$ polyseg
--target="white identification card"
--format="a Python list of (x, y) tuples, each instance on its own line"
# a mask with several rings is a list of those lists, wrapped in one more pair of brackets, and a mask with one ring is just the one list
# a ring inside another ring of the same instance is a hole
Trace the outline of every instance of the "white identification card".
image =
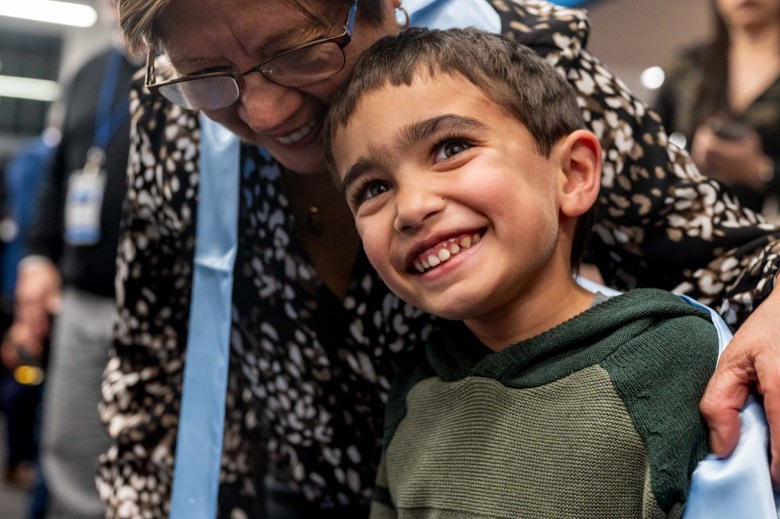
[(93, 245), (100, 239), (100, 220), (102, 203), (106, 181), (106, 172), (102, 168), (103, 156), (97, 157), (88, 155), (87, 163), (83, 170), (76, 170), (69, 176), (65, 210), (65, 241), (71, 245)]

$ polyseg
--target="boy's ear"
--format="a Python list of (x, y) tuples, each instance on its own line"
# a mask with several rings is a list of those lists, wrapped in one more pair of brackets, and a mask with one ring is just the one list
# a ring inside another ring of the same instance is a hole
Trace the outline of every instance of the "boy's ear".
[(602, 150), (598, 139), (592, 132), (585, 130), (577, 130), (566, 137), (563, 141), (557, 144), (561, 147), (560, 152), (561, 164), (564, 176), (559, 193), (560, 209), (563, 214), (570, 217), (576, 217), (587, 212), (595, 202), (599, 192), (600, 184), (602, 157)]

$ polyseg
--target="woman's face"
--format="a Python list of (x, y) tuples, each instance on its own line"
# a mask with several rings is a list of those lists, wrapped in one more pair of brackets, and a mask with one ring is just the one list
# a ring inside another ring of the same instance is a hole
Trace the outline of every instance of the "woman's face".
[[(196, 73), (215, 67), (229, 67), (237, 71), (245, 71), (286, 50), (316, 39), (340, 34), (349, 6), (327, 7), (331, 2), (312, 1), (307, 5), (313, 13), (333, 21), (330, 29), (324, 28), (289, 0), (172, 0), (157, 22), (164, 48), (179, 73)], [(321, 137), (323, 117), (332, 96), (351, 70), (361, 53), (380, 37), (399, 31), (394, 15), (395, 0), (386, 0), (385, 5), (385, 22), (379, 27), (366, 22), (359, 4), (351, 43), (345, 48), (346, 64), (343, 70), (334, 76), (319, 83), (298, 89), (276, 85), (257, 72), (246, 76), (240, 98), (230, 107), (204, 112), (208, 117), (222, 124), (244, 140), (262, 146), (287, 168), (300, 173), (325, 172)]]
[(780, 23), (780, 0), (716, 0), (716, 8), (722, 17), (727, 27), (731, 30), (749, 30), (765, 26), (769, 23), (776, 24)]

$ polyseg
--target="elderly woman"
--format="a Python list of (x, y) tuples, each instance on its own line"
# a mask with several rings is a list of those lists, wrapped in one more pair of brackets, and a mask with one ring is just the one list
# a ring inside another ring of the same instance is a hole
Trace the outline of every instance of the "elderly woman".
[[(352, 517), (366, 514), (381, 448), (383, 406), (398, 360), (423, 341), (433, 319), (396, 299), (379, 280), (362, 254), (349, 211), (325, 170), (321, 141), (322, 119), (332, 96), (368, 45), (411, 24), (440, 27), (472, 26), (503, 33), (532, 48), (554, 65), (576, 88), (586, 121), (602, 140), (605, 163), (599, 211), (588, 257), (613, 287), (653, 286), (676, 289), (717, 307), (731, 325), (741, 327), (709, 388), (704, 405), (718, 452), (727, 452), (736, 441), (739, 410), (753, 383), (759, 379), (771, 421), (780, 418), (773, 395), (780, 383), (777, 309), (780, 297), (773, 288), (780, 261), (776, 230), (721, 196), (720, 185), (699, 175), (686, 154), (668, 143), (659, 119), (585, 49), (589, 25), (584, 13), (533, 0), (416, 0), (407, 12), (397, 0), (119, 0), (121, 23), (128, 40), (151, 47), (145, 83), (154, 95), (139, 87), (132, 96), (133, 130), (127, 214), (119, 258), (119, 315), (117, 341), (105, 375), (101, 413), (116, 444), (102, 457), (98, 483), (112, 517), (164, 517), (168, 514), (175, 460), (177, 480), (197, 471), (180, 468), (194, 456), (185, 456), (181, 446), (202, 430), (185, 426), (177, 432), (178, 421), (194, 408), (188, 399), (179, 412), (183, 381), (191, 366), (217, 364), (194, 354), (200, 341), (217, 357), (217, 342), (229, 343), (229, 371), (213, 386), (195, 375), (184, 382), (186, 391), (207, 388), (198, 406), (224, 386), (224, 441), (222, 445), (218, 513), (225, 517)], [(212, 260), (200, 260), (208, 236), (223, 248)], [(226, 203), (214, 194), (234, 182)], [(213, 320), (225, 325), (212, 335), (206, 335)], [(203, 287), (214, 287), (218, 297), (204, 295)]]

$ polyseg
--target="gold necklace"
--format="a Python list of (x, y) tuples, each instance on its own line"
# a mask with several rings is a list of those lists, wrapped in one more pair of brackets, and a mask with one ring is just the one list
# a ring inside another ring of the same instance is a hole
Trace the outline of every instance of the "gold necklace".
[(326, 225), (320, 213), (320, 208), (316, 205), (309, 205), (307, 213), (305, 218), (303, 227), (306, 232), (314, 236), (321, 236), (324, 232), (326, 228)]
[[(292, 202), (294, 197), (293, 193), (301, 193), (301, 190), (293, 186), (295, 180), (288, 177), (294, 173), (283, 170), (280, 176), (281, 184), (290, 205), (290, 211), (295, 222), (295, 226), (297, 230), (310, 236), (318, 237), (324, 234), (327, 226), (322, 214), (321, 206), (304, 200), (299, 203)], [(307, 207), (305, 212), (300, 219), (296, 215), (295, 207)], [(302, 197), (295, 197), (299, 200)]]

